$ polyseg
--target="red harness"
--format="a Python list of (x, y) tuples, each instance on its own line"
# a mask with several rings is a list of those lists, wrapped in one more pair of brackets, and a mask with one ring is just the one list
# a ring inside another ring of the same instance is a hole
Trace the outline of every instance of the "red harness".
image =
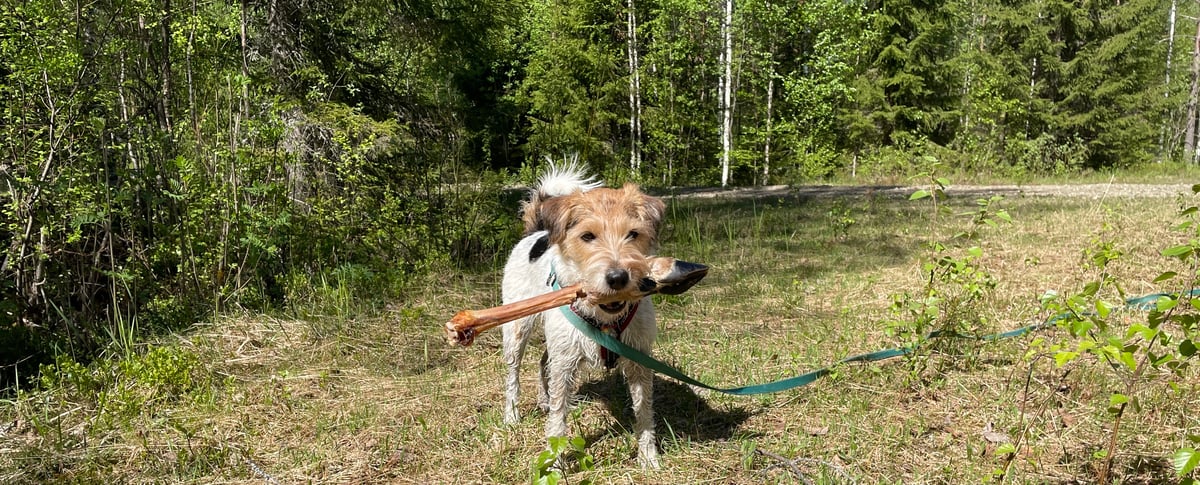
[[(570, 308), (574, 313), (590, 325), (619, 340), (622, 333), (629, 326), (639, 307), (640, 301), (635, 301), (627, 311), (625, 315), (617, 321), (609, 323), (601, 322), (594, 318), (581, 313), (576, 307), (575, 303), (572, 303)], [(619, 356), (600, 345), (601, 358), (604, 362), (606, 368), (611, 369), (615, 367), (617, 360)]]

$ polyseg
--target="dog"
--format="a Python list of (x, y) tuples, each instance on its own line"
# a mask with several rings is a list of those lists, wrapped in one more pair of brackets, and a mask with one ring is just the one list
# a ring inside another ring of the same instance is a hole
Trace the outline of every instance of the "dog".
[[(573, 303), (571, 310), (585, 321), (619, 338), (622, 342), (650, 355), (657, 331), (653, 302), (646, 296), (638, 296), (637, 285), (650, 272), (646, 260), (656, 250), (665, 203), (642, 192), (636, 184), (626, 184), (620, 188), (608, 188), (584, 171), (576, 158), (558, 165), (552, 163), (520, 207), (525, 234), (508, 257), (503, 276), (502, 295), (505, 304), (551, 292), (555, 283), (562, 286), (580, 283), (590, 297)], [(644, 468), (659, 468), (653, 411), (653, 371), (610, 353), (575, 329), (558, 307), (503, 326), (503, 356), (508, 368), (505, 384), (504, 422), (515, 423), (521, 419), (518, 408), (520, 364), (530, 337), (538, 323), (543, 323), (546, 345), (539, 368), (538, 406), (547, 412), (546, 437), (566, 436), (568, 406), (578, 387), (578, 374), (583, 366), (604, 366), (620, 370), (628, 384), (635, 418), (635, 434), (638, 444), (638, 463)]]

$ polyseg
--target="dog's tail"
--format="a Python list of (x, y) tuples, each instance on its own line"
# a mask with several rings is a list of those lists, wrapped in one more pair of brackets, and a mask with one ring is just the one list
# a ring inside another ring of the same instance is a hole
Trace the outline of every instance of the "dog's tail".
[(543, 225), (539, 219), (540, 206), (548, 199), (572, 194), (577, 191), (584, 192), (603, 186), (603, 182), (598, 180), (593, 176), (589, 176), (585, 167), (580, 163), (576, 154), (557, 163), (548, 156), (549, 167), (540, 178), (537, 185), (531, 189), (528, 197), (521, 207), (521, 217), (525, 227), (525, 234), (529, 234), (543, 229)]

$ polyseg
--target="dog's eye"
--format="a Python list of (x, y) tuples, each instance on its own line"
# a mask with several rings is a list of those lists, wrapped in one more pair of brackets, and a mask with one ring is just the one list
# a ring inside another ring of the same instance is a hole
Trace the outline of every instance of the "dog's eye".
[(631, 230), (627, 235), (627, 239), (631, 240), (635, 240), (639, 237), (639, 233), (635, 230)]
[(589, 232), (586, 232), (580, 236), (580, 239), (585, 242), (590, 242), (595, 241), (596, 237), (593, 233)]

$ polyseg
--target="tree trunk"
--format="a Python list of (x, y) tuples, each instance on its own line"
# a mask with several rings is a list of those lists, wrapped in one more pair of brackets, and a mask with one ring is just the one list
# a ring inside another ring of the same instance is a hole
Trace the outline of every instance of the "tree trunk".
[(168, 135), (172, 132), (172, 79), (171, 56), (171, 46), (173, 42), (171, 28), (172, 19), (171, 4), (170, 0), (163, 0), (163, 17), (160, 23), (160, 30), (162, 46), (162, 57), (160, 61), (161, 91), (161, 99), (163, 118)]
[(241, 84), (241, 92), (242, 96), (240, 108), (243, 116), (248, 115), (249, 107), (248, 95), (249, 73), (247, 51), (247, 14), (248, 4), (247, 0), (241, 0), (240, 25), (241, 55), (242, 59), (241, 72), (242, 77)]
[[(1177, 4), (1177, 0), (1171, 0), (1168, 16), (1168, 25), (1167, 48), (1165, 63), (1164, 88), (1164, 95), (1169, 101), (1171, 93), (1171, 72), (1176, 21)], [(1164, 108), (1163, 118), (1163, 125), (1160, 131), (1160, 136), (1158, 144), (1158, 151), (1160, 155), (1158, 159), (1160, 164), (1164, 158), (1169, 157), (1170, 149), (1167, 144), (1168, 135), (1171, 123), (1170, 108)]]
[(1196, 140), (1197, 104), (1200, 93), (1200, 19), (1197, 19), (1197, 29), (1194, 41), (1191, 75), (1191, 82), (1185, 121), (1186, 125), (1184, 145), (1184, 152), (1185, 160), (1189, 163), (1196, 163)]
[(190, 121), (193, 129), (194, 143), (198, 149), (202, 143), (195, 97), (195, 90), (193, 74), (193, 70), (192, 55), (195, 44), (197, 9), (197, 0), (191, 0), (191, 18), (188, 22), (189, 26), (188, 41), (187, 47), (185, 51), (186, 73), (186, 77), (188, 94), (188, 106)]
[(630, 120), (630, 169), (635, 174), (640, 170), (641, 156), (640, 149), (641, 127), (640, 80), (639, 69), (639, 61), (637, 53), (637, 20), (634, 0), (628, 0), (627, 25), (627, 41), (628, 61), (630, 73), (629, 88)]
[(722, 99), (721, 103), (723, 114), (722, 143), (723, 148), (721, 166), (722, 170), (721, 181), (721, 187), (727, 187), (730, 174), (730, 154), (732, 146), (732, 25), (733, 0), (725, 0), (725, 14), (722, 26), (722, 31), (724, 42), (723, 56), (724, 70)]
[(1168, 17), (1168, 23), (1167, 50), (1165, 64), (1165, 83), (1168, 88), (1166, 95), (1169, 99), (1170, 94), (1169, 90), (1171, 79), (1171, 70), (1175, 32), (1176, 22), (1177, 0), (1172, 0), (1169, 10)]
[(762, 175), (762, 186), (768, 185), (768, 181), (770, 170), (770, 165), (772, 125), (772, 110), (774, 86), (774, 70), (772, 66), (770, 70), (767, 89), (766, 110), (766, 127), (764, 147), (764, 161)]

